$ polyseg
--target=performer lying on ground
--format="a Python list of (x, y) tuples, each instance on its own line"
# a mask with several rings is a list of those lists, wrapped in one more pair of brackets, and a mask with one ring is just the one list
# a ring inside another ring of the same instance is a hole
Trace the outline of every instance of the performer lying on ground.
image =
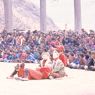
[(63, 62), (59, 59), (59, 53), (56, 51), (54, 51), (53, 54), (53, 62), (51, 61), (49, 53), (47, 52), (42, 53), (42, 57), (43, 59), (41, 61), (40, 65), (36, 70), (28, 69), (25, 68), (25, 64), (23, 63), (19, 65), (18, 63), (17, 66), (16, 66), (14, 71), (13, 72), (10, 76), (10, 77), (7, 78), (13, 78), (15, 74), (16, 76), (16, 73), (21, 80), (21, 78), (24, 79), (25, 78), (29, 80), (36, 79), (36, 80), (54, 78), (58, 78), (66, 76), (66, 74), (64, 70), (64, 66)]

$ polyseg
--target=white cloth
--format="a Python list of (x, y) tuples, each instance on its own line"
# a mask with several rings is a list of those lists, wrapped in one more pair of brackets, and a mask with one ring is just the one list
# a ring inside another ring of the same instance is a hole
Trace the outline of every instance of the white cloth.
[(63, 62), (59, 59), (58, 59), (55, 61), (54, 59), (52, 67), (53, 71), (54, 72), (58, 72), (62, 70), (64, 70), (64, 66)]

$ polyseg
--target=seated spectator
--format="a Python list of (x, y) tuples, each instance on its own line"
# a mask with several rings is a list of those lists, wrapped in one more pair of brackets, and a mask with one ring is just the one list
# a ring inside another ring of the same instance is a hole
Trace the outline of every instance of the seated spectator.
[(21, 51), (20, 56), (20, 62), (25, 62), (27, 57), (27, 55), (26, 51)]
[(78, 55), (77, 57), (74, 53), (70, 53), (68, 59), (69, 57), (69, 65), (67, 65), (71, 68), (72, 68), (76, 69), (79, 68), (79, 60)]
[(14, 54), (14, 58), (15, 62), (20, 62), (20, 52), (19, 51), (15, 51)]
[(9, 62), (7, 58), (8, 56), (8, 55), (5, 51), (2, 57), (3, 58), (3, 62)]
[(7, 59), (9, 62), (13, 62), (14, 59), (15, 61), (15, 57), (12, 51), (11, 50), (8, 54)]
[(3, 57), (3, 52), (4, 51), (0, 50), (0, 60), (1, 62), (3, 60), (2, 55)]
[(85, 69), (85, 67), (87, 63), (86, 59), (85, 58), (84, 54), (80, 54), (79, 57), (79, 68), (81, 69)]
[(32, 52), (28, 52), (28, 55), (26, 61), (30, 63), (35, 63), (36, 60), (33, 53)]
[(88, 70), (90, 70), (95, 71), (95, 52), (94, 50), (91, 54), (91, 57), (88, 63)]
[(23, 51), (29, 51), (30, 49), (29, 45), (24, 45), (23, 47)]
[(39, 54), (38, 50), (34, 50), (33, 55), (34, 53), (34, 57), (36, 60), (40, 60), (40, 52)]

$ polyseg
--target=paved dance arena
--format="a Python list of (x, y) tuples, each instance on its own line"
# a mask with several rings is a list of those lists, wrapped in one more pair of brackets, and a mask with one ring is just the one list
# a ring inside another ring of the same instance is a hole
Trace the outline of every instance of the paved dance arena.
[[(13, 70), (15, 65), (16, 65), (16, 63), (12, 64), (13, 63), (0, 63), (0, 95), (95, 95), (95, 72), (91, 71), (78, 70), (74, 70), (72, 69), (66, 68), (66, 71), (68, 75), (68, 77), (65, 77), (61, 79), (57, 79), (47, 80), (49, 79), (43, 80), (37, 80), (23, 81), (12, 79), (7, 79), (6, 77), (10, 75)], [(28, 68), (32, 68), (34, 69), (38, 66), (34, 64), (26, 64), (27, 69)]]

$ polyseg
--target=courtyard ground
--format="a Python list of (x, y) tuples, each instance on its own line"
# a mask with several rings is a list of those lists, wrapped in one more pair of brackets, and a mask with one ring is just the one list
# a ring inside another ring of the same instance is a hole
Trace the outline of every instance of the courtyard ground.
[[(6, 77), (10, 75), (13, 70), (15, 65), (16, 65), (16, 63), (12, 64), (14, 63), (0, 63), (0, 95), (95, 95), (95, 72), (89, 71), (79, 70), (75, 70), (67, 68), (66, 67), (66, 71), (68, 75), (68, 77), (65, 77), (61, 79), (57, 79), (55, 80), (56, 79), (51, 80), (45, 79), (47, 80), (35, 80), (25, 81), (21, 81), (13, 79), (7, 79)], [(27, 69), (28, 68), (32, 68), (34, 69), (38, 66), (34, 64), (26, 64)]]

